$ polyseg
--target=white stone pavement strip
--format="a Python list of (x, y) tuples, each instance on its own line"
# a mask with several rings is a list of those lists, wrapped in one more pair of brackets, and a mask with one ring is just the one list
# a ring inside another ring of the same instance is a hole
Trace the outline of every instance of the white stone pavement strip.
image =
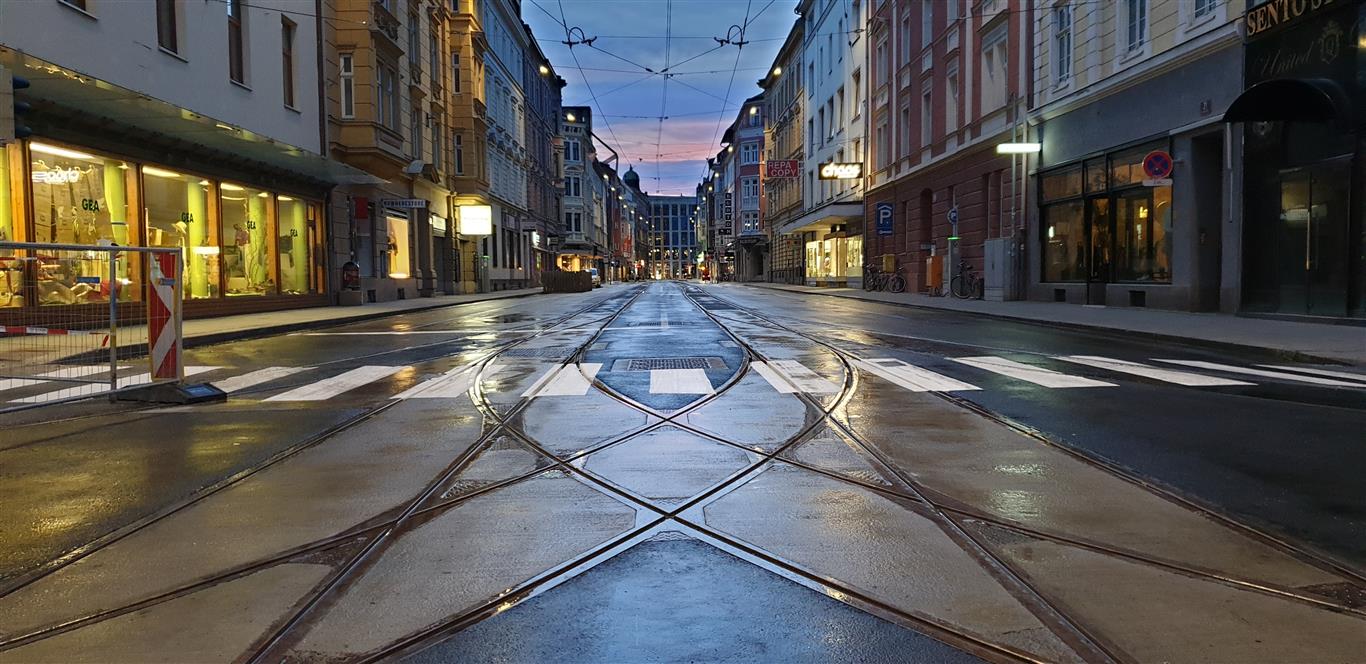
[(1167, 359), (1157, 359), (1156, 361), (1166, 363), (1225, 372), (1234, 373), (1295, 381), (1324, 386), (1339, 387), (1366, 388), (1366, 385), (1338, 380), (1309, 376), (1304, 376), (1290, 373), (1243, 367), (1203, 361)]
[(273, 366), (211, 382), (211, 384), (226, 393), (231, 393), (239, 391), (281, 378), (312, 369), (312, 367), (295, 367)]
[[(13, 403), (43, 403), (71, 398), (97, 395), (108, 392), (110, 388), (107, 383), (93, 383), (75, 387), (71, 387), (14, 400)], [(118, 387), (123, 388), (152, 383), (152, 379), (149, 371), (131, 376), (118, 378)], [(210, 366), (186, 366), (183, 371), (186, 377), (218, 370), (222, 367)]]
[(650, 394), (709, 394), (714, 391), (710, 381), (703, 369), (658, 369), (650, 371)]
[[(437, 377), (430, 379), (391, 397), (393, 399), (459, 398), (465, 395), (471, 387), (477, 375), (475, 363), (455, 368)], [(487, 367), (491, 373), (494, 366), (491, 362)]]
[(881, 358), (877, 359), (855, 359), (854, 363), (857, 367), (913, 392), (924, 392), (937, 391), (942, 392), (980, 390), (976, 386), (921, 368), (906, 363), (900, 360), (891, 358)]
[(1277, 369), (1295, 372), (1340, 378), (1355, 381), (1366, 382), (1366, 374), (1353, 373), (1349, 372), (1303, 367), (1296, 367), (1281, 365), (1272, 365), (1262, 364), (1257, 366), (1273, 369)]
[[(73, 378), (82, 378), (108, 372), (110, 366), (106, 365), (85, 365), (65, 368), (40, 374), (38, 378), (12, 378), (0, 380), (0, 391), (41, 384), (54, 381), (44, 380), (46, 378), (56, 379)], [(120, 370), (127, 369), (127, 366), (118, 366)]]
[(839, 387), (798, 362), (794, 360), (774, 360), (767, 362), (754, 362), (753, 365), (757, 372), (779, 392), (784, 394), (800, 392), (814, 394), (831, 394), (839, 392)]
[(274, 402), (315, 401), (325, 400), (397, 373), (409, 367), (403, 366), (387, 366), (365, 365), (335, 376), (270, 397), (264, 400)]
[(966, 357), (948, 358), (953, 361), (984, 370), (1049, 388), (1115, 387), (1112, 383), (1071, 375), (994, 356), (981, 356), (977, 357)]
[(1242, 381), (1213, 377), (1195, 373), (1160, 368), (1140, 363), (1096, 356), (1060, 356), (1055, 358), (1060, 360), (1181, 385), (1196, 387), (1225, 386), (1249, 386), (1255, 384)]
[(549, 396), (581, 396), (586, 394), (591, 387), (593, 379), (602, 367), (602, 363), (583, 363), (558, 366), (549, 370), (521, 395), (525, 397), (533, 398)]

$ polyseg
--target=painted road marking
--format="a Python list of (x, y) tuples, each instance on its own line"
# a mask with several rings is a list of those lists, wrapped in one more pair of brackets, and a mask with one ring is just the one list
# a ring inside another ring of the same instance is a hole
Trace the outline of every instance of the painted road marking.
[(994, 356), (979, 356), (977, 357), (967, 357), (947, 358), (956, 362), (984, 370), (1049, 388), (1108, 387), (1115, 387), (1112, 383), (1071, 375)]
[(650, 372), (650, 394), (709, 394), (714, 391), (704, 369), (657, 369)]
[(937, 391), (941, 392), (979, 390), (976, 386), (924, 369), (909, 364), (897, 359), (889, 358), (880, 358), (867, 360), (857, 359), (853, 360), (856, 366), (910, 391), (917, 392)]
[[(432, 398), (458, 398), (464, 396), (472, 386), (478, 372), (474, 371), (477, 363), (454, 368), (434, 378), (424, 381), (405, 391), (391, 397), (391, 399)], [(492, 369), (493, 363), (487, 366)]]
[[(42, 378), (55, 378), (60, 379), (85, 377), (109, 372), (109, 365), (86, 365), (69, 367), (41, 374), (39, 378), (16, 378), (0, 380), (0, 391), (13, 389), (28, 386), (54, 382)], [(120, 370), (129, 368), (126, 366), (118, 366)]]
[(1274, 369), (1278, 369), (1302, 373), (1341, 378), (1348, 380), (1366, 382), (1366, 374), (1362, 374), (1322, 369), (1279, 365), (1269, 365), (1264, 364), (1256, 366)]
[(1342, 387), (1366, 388), (1366, 385), (1343, 381), (1260, 369), (1248, 368), (1203, 361), (1164, 359), (1159, 359), (1155, 361), (1211, 370), (1289, 380), (1325, 386)]
[[(90, 396), (106, 393), (110, 388), (108, 383), (94, 383), (76, 387), (72, 387), (14, 400), (13, 403), (41, 403), (77, 397)], [(122, 388), (151, 383), (152, 379), (150, 372), (146, 372), (131, 376), (118, 378), (118, 387)], [(222, 367), (210, 366), (186, 366), (183, 371), (186, 377), (217, 370)]]
[(581, 396), (586, 394), (591, 387), (593, 379), (603, 366), (600, 362), (562, 365), (552, 368), (523, 393), (521, 397), (570, 396)]
[(212, 385), (227, 393), (235, 392), (311, 369), (313, 367), (283, 367), (277, 366), (262, 369), (212, 382)]
[(1118, 372), (1186, 386), (1200, 387), (1215, 386), (1249, 386), (1254, 384), (1236, 380), (1214, 377), (1188, 372), (1165, 369), (1139, 363), (1096, 356), (1060, 356), (1056, 359)]
[(338, 375), (267, 398), (263, 401), (285, 402), (304, 401), (322, 401), (395, 374), (409, 367), (403, 366), (387, 366), (365, 365)]
[(823, 394), (838, 393), (839, 387), (798, 362), (794, 360), (775, 360), (767, 362), (756, 362), (752, 363), (758, 373), (763, 377), (780, 393), (790, 393), (801, 392), (815, 394)]

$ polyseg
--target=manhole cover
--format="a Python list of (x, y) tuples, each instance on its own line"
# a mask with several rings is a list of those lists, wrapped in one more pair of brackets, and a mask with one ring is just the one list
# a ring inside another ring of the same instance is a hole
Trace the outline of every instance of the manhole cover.
[(716, 357), (658, 357), (656, 358), (641, 358), (619, 359), (614, 362), (612, 371), (644, 371), (678, 369), (725, 369), (726, 365), (723, 359)]
[(567, 356), (571, 351), (571, 349), (557, 348), (514, 348), (503, 352), (501, 356), (507, 358), (562, 358)]

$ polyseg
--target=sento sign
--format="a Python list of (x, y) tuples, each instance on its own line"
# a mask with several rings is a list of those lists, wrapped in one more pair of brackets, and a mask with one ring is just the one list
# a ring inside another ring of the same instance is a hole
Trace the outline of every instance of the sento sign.
[(862, 177), (862, 163), (852, 163), (830, 162), (831, 163), (822, 164), (819, 170), (819, 179), (826, 180), (855, 179)]

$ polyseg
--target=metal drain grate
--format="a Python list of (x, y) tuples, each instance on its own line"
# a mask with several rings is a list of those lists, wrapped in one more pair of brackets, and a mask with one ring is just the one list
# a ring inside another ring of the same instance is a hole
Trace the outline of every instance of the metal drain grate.
[(644, 371), (678, 369), (726, 369), (725, 361), (718, 357), (658, 357), (656, 358), (642, 358), (620, 359), (614, 362), (612, 371)]
[(514, 348), (501, 353), (502, 357), (509, 358), (562, 358), (568, 356), (572, 351), (572, 349), (558, 348)]

